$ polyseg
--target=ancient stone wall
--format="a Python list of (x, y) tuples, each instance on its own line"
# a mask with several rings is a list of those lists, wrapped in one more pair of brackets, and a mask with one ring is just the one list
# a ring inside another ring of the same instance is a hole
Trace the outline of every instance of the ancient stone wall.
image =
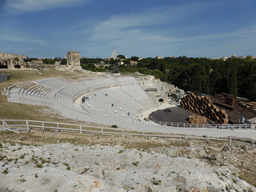
[(4, 53), (0, 53), (0, 59), (11, 59), (18, 58), (23, 60), (29, 58), (25, 55), (14, 54)]
[(67, 65), (78, 66), (80, 66), (80, 57), (79, 52), (72, 51), (68, 51), (70, 52), (67, 52)]
[(19, 68), (26, 68), (26, 62), (23, 60), (29, 58), (25, 55), (11, 54), (5, 53), (0, 53), (0, 64), (1, 68), (6, 68), (10, 69)]

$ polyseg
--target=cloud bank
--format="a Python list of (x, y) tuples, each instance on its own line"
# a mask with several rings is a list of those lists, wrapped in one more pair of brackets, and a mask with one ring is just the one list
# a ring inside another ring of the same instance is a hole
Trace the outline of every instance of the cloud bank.
[(61, 7), (69, 7), (80, 6), (85, 4), (89, 2), (91, 0), (12, 0), (14, 1), (10, 1), (6, 2), (5, 6), (5, 10), (7, 11), (14, 12), (19, 11), (23, 12), (28, 11), (39, 11), (51, 9)]

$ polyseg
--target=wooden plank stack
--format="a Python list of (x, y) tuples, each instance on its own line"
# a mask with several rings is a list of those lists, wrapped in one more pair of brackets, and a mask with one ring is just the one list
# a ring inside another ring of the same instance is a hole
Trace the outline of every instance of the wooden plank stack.
[(220, 110), (214, 105), (212, 105), (211, 101), (208, 97), (204, 97), (196, 96), (195, 94), (191, 93), (190, 94), (182, 98), (180, 103), (180, 107), (187, 110), (197, 114), (208, 118), (214, 121), (219, 124), (227, 124), (228, 122), (228, 115), (225, 110)]

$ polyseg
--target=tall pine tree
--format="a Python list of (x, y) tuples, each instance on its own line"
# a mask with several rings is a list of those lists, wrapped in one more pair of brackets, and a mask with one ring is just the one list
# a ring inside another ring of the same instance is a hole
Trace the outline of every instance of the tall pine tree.
[(237, 72), (235, 68), (233, 68), (231, 72), (230, 81), (229, 86), (230, 84), (229, 89), (229, 93), (235, 95), (233, 96), (237, 97), (237, 90), (238, 90), (237, 86), (238, 88), (237, 83)]

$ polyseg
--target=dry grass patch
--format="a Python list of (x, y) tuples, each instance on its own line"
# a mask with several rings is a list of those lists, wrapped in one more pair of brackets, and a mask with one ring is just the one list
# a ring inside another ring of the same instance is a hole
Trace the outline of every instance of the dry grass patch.
[(247, 182), (256, 187), (256, 170), (249, 170), (240, 168), (239, 178), (246, 181)]

